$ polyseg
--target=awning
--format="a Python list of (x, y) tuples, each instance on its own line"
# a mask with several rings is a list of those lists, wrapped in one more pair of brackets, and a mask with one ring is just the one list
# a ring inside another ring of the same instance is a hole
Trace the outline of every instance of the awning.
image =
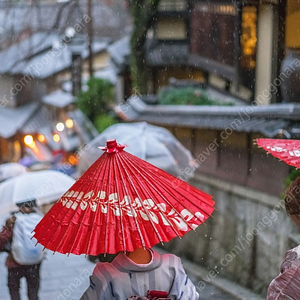
[[(9, 74), (16, 75), (21, 74), (25, 75), (23, 80), (27, 82), (35, 78), (47, 78), (70, 67), (72, 63), (70, 45), (64, 44), (63, 41), (63, 36), (55, 33), (36, 33), (31, 36), (1, 51), (0, 52), (1, 67), (0, 74)], [(106, 50), (109, 45), (110, 41), (107, 37), (102, 39), (93, 41), (92, 50), (94, 54), (99, 53)], [(86, 46), (82, 53), (82, 58), (86, 60), (89, 55), (89, 52)]]

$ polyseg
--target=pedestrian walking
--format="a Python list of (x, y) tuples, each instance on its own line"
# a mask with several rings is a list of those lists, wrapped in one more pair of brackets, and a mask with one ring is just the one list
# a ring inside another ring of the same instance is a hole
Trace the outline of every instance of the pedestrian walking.
[(185, 272), (182, 266), (181, 261), (178, 257), (172, 254), (166, 254), (162, 255), (151, 249), (146, 249), (140, 248), (132, 252), (126, 253), (119, 253), (115, 259), (111, 263), (105, 262), (98, 262), (90, 279), (90, 285), (80, 300), (96, 300), (129, 299), (158, 299), (151, 296), (155, 291), (160, 299), (170, 299), (195, 300), (200, 299), (195, 287)]
[(35, 241), (31, 239), (32, 234), (31, 232), (42, 217), (35, 211), (36, 204), (34, 200), (22, 203), (18, 203), (20, 213), (14, 214), (6, 220), (5, 224), (0, 233), (0, 251), (9, 252), (6, 261), (6, 266), (8, 270), (8, 274), (7, 283), (10, 295), (12, 300), (20, 300), (20, 282), (21, 278), (25, 277), (27, 284), (27, 292), (29, 300), (37, 300), (38, 296), (40, 277), (40, 269), (41, 263), (44, 257), (43, 247), (39, 245), (35, 246)]
[[(282, 262), (279, 275), (273, 279), (269, 286), (267, 294), (267, 300), (284, 299), (300, 299), (300, 244), (298, 246), (288, 251), (285, 256), (284, 261)], [(300, 227), (300, 175), (291, 184), (287, 190), (285, 196), (285, 202), (286, 212), (298, 227)]]

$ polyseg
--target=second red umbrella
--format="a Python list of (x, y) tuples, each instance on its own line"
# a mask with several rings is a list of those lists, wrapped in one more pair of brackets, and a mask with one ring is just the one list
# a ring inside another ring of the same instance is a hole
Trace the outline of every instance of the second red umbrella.
[(261, 138), (256, 140), (257, 145), (262, 148), (264, 149), (275, 157), (278, 158), (288, 164), (297, 168), (300, 168), (300, 140), (277, 139), (273, 139)]
[(190, 230), (195, 228), (206, 220), (212, 213), (214, 209), (214, 202), (211, 196), (182, 181), (154, 166), (122, 150), (124, 146), (118, 145), (115, 140), (107, 141), (107, 147), (103, 148), (105, 152), (77, 181), (50, 210), (36, 227), (34, 236), (45, 248), (62, 253), (85, 254), (96, 255), (104, 253), (113, 254), (122, 251), (132, 251), (140, 247), (149, 248), (158, 243), (166, 242), (176, 237), (180, 237)]

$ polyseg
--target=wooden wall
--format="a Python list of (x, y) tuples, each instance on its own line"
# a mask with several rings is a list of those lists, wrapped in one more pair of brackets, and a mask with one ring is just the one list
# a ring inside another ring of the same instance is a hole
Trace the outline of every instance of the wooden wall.
[(212, 176), (217, 179), (220, 179), (244, 186), (273, 195), (281, 195), (285, 189), (284, 181), (288, 175), (291, 167), (268, 154), (264, 150), (257, 147), (254, 142), (255, 138), (264, 137), (258, 134), (241, 132), (235, 132), (230, 129), (223, 131), (174, 127), (169, 129), (181, 142), (187, 148), (191, 151), (200, 166), (196, 169), (196, 173)]

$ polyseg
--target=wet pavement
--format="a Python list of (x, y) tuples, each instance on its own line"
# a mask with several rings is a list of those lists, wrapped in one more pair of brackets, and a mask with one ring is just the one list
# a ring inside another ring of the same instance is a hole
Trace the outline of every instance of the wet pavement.
[[(54, 256), (50, 251), (41, 266), (41, 285), (39, 295), (41, 300), (78, 300), (89, 285), (89, 277), (95, 265), (83, 256), (78, 256), (72, 255), (68, 256), (57, 253)], [(0, 257), (0, 300), (10, 300), (8, 289), (6, 284), (7, 282), (7, 270), (5, 266), (5, 260), (6, 254), (1, 252)], [(21, 299), (23, 300), (28, 299), (26, 293), (26, 285), (23, 278), (22, 280), (21, 285)]]
[[(208, 299), (217, 300), (235, 300), (237, 299), (235, 295), (230, 294), (223, 290), (217, 287), (210, 283), (206, 283), (206, 284), (205, 288), (200, 291), (198, 291), (200, 297), (199, 300), (204, 300)], [(188, 272), (189, 270), (186, 268), (187, 273), (188, 273), (189, 277), (193, 282), (197, 287), (197, 283), (201, 278), (193, 276), (193, 275)]]
[(235, 296), (225, 292), (224, 291), (217, 288), (213, 285), (209, 283), (205, 289), (201, 291), (199, 300), (213, 299), (220, 300), (237, 300), (237, 298)]
[(258, 295), (238, 284), (218, 275), (211, 277), (207, 281), (207, 275), (210, 271), (206, 268), (184, 259), (182, 259), (183, 266), (191, 279), (195, 285), (200, 296), (200, 300), (212, 299), (213, 300), (266, 300), (262, 296)]
[[(54, 255), (49, 252), (46, 259), (43, 261), (41, 269), (41, 277), (40, 300), (78, 300), (89, 284), (89, 276), (92, 272), (94, 265), (84, 256), (78, 256), (72, 255), (68, 256), (57, 253)], [(251, 294), (250, 291), (244, 298), (242, 295), (244, 291), (241, 287), (242, 291), (236, 288), (233, 290), (232, 286), (228, 286), (228, 283), (224, 282), (224, 289), (220, 287), (220, 283), (216, 285), (207, 282), (205, 288), (200, 291), (200, 300), (212, 299), (215, 300), (225, 300), (248, 299), (246, 300), (263, 299)], [(6, 284), (7, 270), (5, 266), (6, 253), (0, 253), (0, 300), (10, 300), (9, 294)], [(202, 268), (187, 261), (183, 261), (183, 264), (189, 276), (196, 286), (201, 278), (199, 274), (205, 274)], [(28, 299), (26, 293), (26, 285), (24, 281), (21, 282), (21, 294), (22, 300)]]

